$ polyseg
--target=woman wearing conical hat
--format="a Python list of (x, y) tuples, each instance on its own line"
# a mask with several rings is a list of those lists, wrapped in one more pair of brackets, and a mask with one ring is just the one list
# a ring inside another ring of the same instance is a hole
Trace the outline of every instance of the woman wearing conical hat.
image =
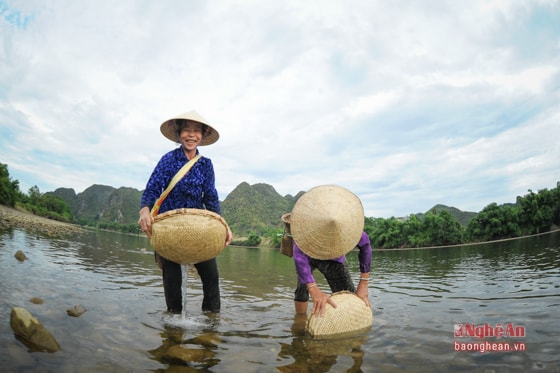
[[(312, 314), (323, 315), (327, 304), (337, 307), (335, 302), (317, 286), (313, 273), (316, 268), (324, 275), (332, 292), (349, 291), (356, 294), (370, 307), (368, 285), (372, 254), (372, 250), (368, 234), (363, 231), (364, 223), (363, 207), (359, 198), (345, 188), (333, 185), (323, 185), (311, 189), (299, 198), (291, 213), (281, 216), (284, 223), (289, 224), (293, 242), (293, 256), (298, 278), (298, 282), (294, 298), (296, 314), (306, 314), (310, 295), (313, 301)], [(360, 249), (358, 253), (360, 272), (357, 288), (355, 287), (346, 263), (345, 255), (356, 247)]]
[[(151, 211), (155, 203), (178, 171), (188, 162), (200, 153), (197, 147), (212, 144), (218, 140), (219, 135), (215, 128), (211, 125), (195, 111), (191, 111), (168, 120), (161, 124), (160, 131), (167, 138), (180, 146), (163, 155), (152, 172), (142, 196), (139, 224), (141, 230), (151, 237), (153, 218)], [(207, 209), (220, 215), (220, 206), (218, 194), (215, 185), (215, 176), (212, 162), (209, 158), (200, 157), (184, 177), (180, 179), (159, 207), (159, 213), (184, 208)], [(180, 264), (175, 263), (156, 254), (156, 258), (162, 269), (163, 282), (167, 311), (171, 313), (181, 313), (183, 308), (182, 291), (182, 268)], [(220, 304), (219, 274), (216, 259), (214, 258), (194, 265), (200, 276), (203, 287), (203, 294), (202, 311), (220, 312)], [(228, 227), (225, 246), (231, 242), (232, 234)]]

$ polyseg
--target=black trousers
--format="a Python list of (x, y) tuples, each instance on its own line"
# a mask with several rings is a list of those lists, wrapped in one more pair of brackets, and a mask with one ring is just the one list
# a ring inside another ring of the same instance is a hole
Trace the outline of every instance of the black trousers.
[[(203, 290), (203, 294), (202, 311), (215, 312), (219, 312), (221, 305), (220, 300), (219, 273), (216, 259), (214, 258), (204, 262), (198, 263), (194, 265), (201, 279)], [(177, 313), (181, 313), (183, 308), (182, 289), (182, 267), (181, 265), (161, 257), (164, 290), (166, 303), (168, 312)]]
[[(310, 264), (312, 272), (317, 269), (324, 275), (328, 283), (332, 293), (343, 291), (355, 292), (355, 288), (351, 278), (351, 276), (347, 266), (346, 261), (342, 263), (330, 260), (322, 260), (311, 258), (310, 260)], [(307, 284), (304, 284), (298, 281), (294, 296), (294, 301), (303, 302), (309, 301), (309, 293), (307, 288)]]

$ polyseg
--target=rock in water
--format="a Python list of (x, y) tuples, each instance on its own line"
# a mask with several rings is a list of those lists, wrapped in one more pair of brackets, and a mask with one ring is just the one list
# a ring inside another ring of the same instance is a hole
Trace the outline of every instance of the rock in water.
[(27, 259), (26, 255), (24, 254), (22, 250), (18, 250), (15, 255), (15, 257), (18, 261), (22, 262)]
[(30, 303), (31, 302), (35, 304), (42, 304), (44, 303), (43, 299), (42, 299), (38, 297), (33, 297), (30, 299)]
[(32, 351), (37, 352), (44, 352), (44, 351), (52, 353), (60, 350), (60, 346), (58, 343), (48, 330), (34, 317), (25, 309), (20, 307), (13, 307), (11, 313), (10, 325), (17, 339), (21, 341), (25, 345)]
[(82, 314), (86, 312), (86, 309), (80, 305), (74, 305), (74, 306), (66, 310), (66, 311), (69, 316), (78, 317), (82, 315)]

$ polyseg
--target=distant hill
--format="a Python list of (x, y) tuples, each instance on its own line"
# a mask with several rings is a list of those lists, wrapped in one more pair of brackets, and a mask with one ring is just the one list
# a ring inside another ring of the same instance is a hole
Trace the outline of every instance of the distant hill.
[(271, 227), (281, 228), (282, 224), (280, 219), (283, 214), (291, 211), (296, 201), (305, 192), (299, 192), (295, 197), (290, 195), (282, 196), (271, 186), (263, 183), (250, 185), (244, 181), (236, 187), (226, 198), (221, 204), (222, 214), (224, 218), (230, 225), (232, 230), (239, 235), (244, 235), (250, 232), (263, 233)]
[[(462, 211), (454, 207), (451, 207), (440, 204), (437, 204), (427, 211), (426, 213), (430, 212), (433, 213), (437, 212), (446, 211), (450, 213), (461, 225), (466, 226), (468, 225), (472, 218), (473, 218), (479, 214), (475, 212), (470, 212)], [(425, 212), (416, 214), (420, 218), (424, 218)]]
[(59, 188), (52, 192), (44, 193), (60, 197), (67, 203), (73, 216), (75, 222), (81, 224), (94, 224), (98, 222), (113, 222), (123, 224), (129, 224), (136, 223), (138, 219), (138, 213), (142, 192), (132, 188), (122, 187), (116, 190), (114, 187), (101, 185), (93, 185), (77, 195), (73, 189), (63, 188)]
[[(282, 196), (271, 186), (266, 184), (257, 184), (253, 185), (243, 182), (234, 189), (221, 204), (222, 215), (236, 235), (242, 236), (252, 232), (260, 234), (271, 228), (281, 228), (282, 224), (280, 218), (282, 214), (290, 211), (302, 192), (298, 193), (295, 197), (290, 195)], [(142, 192), (132, 188), (123, 187), (116, 189), (110, 186), (100, 185), (92, 185), (77, 195), (73, 189), (65, 188), (59, 188), (52, 192), (44, 193), (60, 197), (67, 203), (76, 223), (93, 225), (102, 222), (113, 222), (121, 224), (135, 224), (137, 221)]]
[[(301, 191), (294, 196), (290, 195), (281, 196), (271, 185), (260, 183), (252, 185), (242, 181), (221, 203), (222, 215), (229, 225), (236, 236), (245, 236), (251, 232), (262, 234), (271, 228), (283, 228), (280, 218), (285, 212), (290, 212), (298, 199), (305, 192)], [(93, 185), (77, 195), (73, 189), (65, 188), (59, 188), (52, 192), (44, 193), (58, 196), (68, 204), (75, 223), (94, 225), (101, 222), (107, 223), (136, 224), (138, 219), (138, 213), (142, 192), (133, 188), (123, 187), (117, 189), (111, 186), (99, 185)], [(464, 212), (456, 208), (438, 204), (428, 211), (449, 211), (462, 225), (466, 225), (478, 213), (470, 212)], [(418, 213), (419, 218), (423, 217), (426, 213)]]

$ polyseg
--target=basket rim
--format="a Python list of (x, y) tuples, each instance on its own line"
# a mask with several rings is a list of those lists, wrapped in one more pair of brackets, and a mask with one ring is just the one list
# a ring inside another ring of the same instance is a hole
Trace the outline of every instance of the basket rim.
[(187, 215), (202, 216), (206, 216), (217, 219), (221, 222), (227, 227), (228, 227), (227, 223), (224, 218), (220, 215), (212, 211), (204, 209), (188, 208), (181, 208), (177, 209), (173, 209), (157, 215), (154, 218), (154, 222), (158, 222), (178, 215)]

